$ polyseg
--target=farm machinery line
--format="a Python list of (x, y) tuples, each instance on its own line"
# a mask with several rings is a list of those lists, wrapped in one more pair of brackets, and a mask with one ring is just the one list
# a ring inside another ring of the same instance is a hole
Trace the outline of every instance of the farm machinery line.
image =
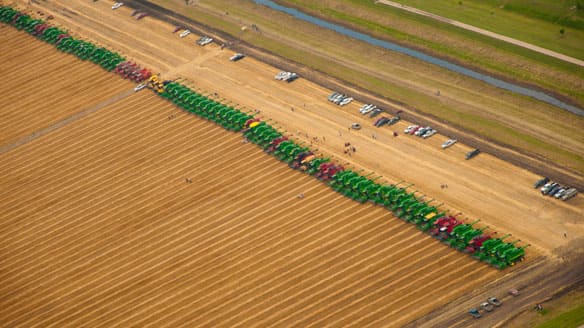
[(58, 50), (75, 55), (82, 60), (88, 60), (99, 65), (107, 71), (112, 71), (126, 78), (138, 83), (148, 79), (151, 75), (150, 71), (144, 68), (140, 68), (137, 64), (128, 61), (119, 54), (98, 46), (90, 42), (74, 38), (65, 31), (55, 26), (51, 26), (41, 19), (36, 19), (9, 6), (0, 7), (0, 21), (4, 23), (11, 24), (20, 30), (23, 30), (32, 35), (50, 44), (55, 45)]
[(232, 132), (242, 132), (246, 140), (259, 146), (267, 153), (286, 163), (292, 168), (306, 173), (329, 185), (334, 190), (360, 203), (370, 202), (389, 209), (399, 218), (415, 225), (421, 230), (456, 249), (468, 253), (475, 258), (501, 269), (511, 266), (524, 259), (525, 249), (530, 245), (518, 246), (519, 240), (509, 242), (503, 241), (511, 235), (498, 236), (496, 232), (490, 233), (486, 232), (487, 228), (475, 228), (477, 221), (466, 223), (454, 216), (440, 210), (442, 204), (432, 205), (433, 199), (426, 200), (424, 196), (416, 195), (417, 191), (408, 191), (411, 185), (395, 184), (381, 184), (376, 181), (381, 177), (372, 177), (373, 173), (361, 175), (362, 171), (347, 170), (341, 165), (290, 139), (286, 135), (259, 118), (200, 94), (175, 81), (161, 79), (159, 75), (152, 75), (148, 69), (142, 68), (118, 54), (89, 42), (73, 38), (67, 32), (7, 6), (0, 8), (0, 21), (11, 25), (53, 45), (61, 51), (72, 54), (83, 60), (89, 60), (99, 65), (107, 71), (112, 72), (132, 81), (148, 85), (154, 92), (185, 110), (217, 124)]
[(418, 196), (416, 191), (407, 191), (412, 185), (400, 186), (401, 182), (394, 185), (380, 184), (376, 182), (380, 177), (373, 177), (373, 173), (362, 175), (362, 171), (349, 170), (327, 158), (321, 157), (307, 147), (294, 141), (261, 119), (203, 96), (174, 81), (170, 81), (162, 86), (163, 90), (160, 95), (168, 99), (187, 111), (214, 122), (232, 131), (241, 131), (247, 141), (257, 144), (265, 151), (291, 167), (313, 176), (326, 183), (334, 190), (360, 203), (371, 202), (385, 207), (391, 210), (400, 218), (415, 225), (421, 230), (428, 233), (454, 248), (471, 254), (475, 258), (502, 269), (513, 265), (524, 258), (526, 246), (518, 247), (513, 243), (504, 243), (501, 238), (494, 238), (495, 233), (489, 234), (485, 232), (487, 228), (473, 228), (478, 221), (465, 223), (454, 216), (449, 216), (439, 209), (443, 204), (433, 204), (433, 199), (426, 200), (423, 196)]

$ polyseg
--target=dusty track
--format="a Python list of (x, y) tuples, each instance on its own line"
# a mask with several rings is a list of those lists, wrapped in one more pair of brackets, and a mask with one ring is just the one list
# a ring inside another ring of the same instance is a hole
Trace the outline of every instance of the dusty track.
[[(315, 179), (291, 170), (251, 144), (241, 144), (241, 134), (229, 133), (212, 124), (177, 110), (173, 105), (146, 91), (123, 99), (0, 155), (0, 237), (3, 241), (0, 250), (0, 326), (145, 326), (252, 326), (295, 325), (299, 326), (400, 325), (488, 281), (504, 274), (443, 245), (397, 219), (380, 207), (355, 203), (335, 193)], [(57, 52), (29, 37), (24, 50), (51, 56)], [(107, 83), (79, 93), (69, 103), (99, 95)], [(44, 98), (28, 96), (30, 108), (43, 103)], [(118, 78), (96, 71), (95, 78), (108, 80)], [(302, 191), (307, 196), (301, 200), (295, 196)]]
[[(540, 154), (529, 152), (517, 147), (510, 147), (463, 130), (454, 122), (446, 122), (434, 116), (422, 113), (406, 104), (394, 102), (356, 86), (347, 84), (323, 74), (309, 69), (303, 66), (264, 51), (244, 42), (237, 40), (231, 49), (248, 54), (272, 66), (298, 72), (304, 77), (328, 89), (346, 93), (357, 96), (363, 101), (377, 104), (388, 109), (405, 111), (402, 115), (406, 120), (436, 127), (445, 135), (455, 135), (458, 140), (466, 144), (482, 150), (502, 159), (543, 176), (549, 176), (562, 183), (572, 185), (580, 189), (584, 189), (584, 181), (578, 171), (564, 167), (560, 161), (553, 161)], [(130, 0), (126, 2), (134, 7), (149, 11), (153, 16), (175, 25), (185, 25), (202, 34), (210, 34), (222, 42), (231, 39), (220, 31), (211, 29), (183, 16), (144, 0)], [(515, 128), (522, 130), (534, 131), (550, 140), (560, 138), (562, 147), (582, 147), (581, 138), (568, 138), (562, 137), (552, 131), (526, 122), (522, 119), (516, 121), (508, 117), (504, 120), (515, 122)], [(380, 71), (351, 62), (342, 61), (338, 64), (353, 68), (359, 71), (366, 71), (380, 78), (392, 80), (399, 74), (395, 73), (379, 75)], [(438, 101), (459, 102), (458, 96), (449, 97), (443, 94)], [(470, 109), (478, 105), (478, 102), (464, 104), (463, 107)], [(489, 97), (490, 100), (497, 99), (494, 107), (501, 106), (500, 99)], [(309, 47), (310, 52), (319, 52), (317, 48)], [(493, 113), (490, 118), (499, 119), (497, 114)], [(306, 47), (306, 45), (294, 43), (296, 47)], [(441, 83), (439, 79), (432, 77), (437, 84)], [(481, 93), (479, 89), (474, 96), (478, 97)], [(480, 112), (491, 110), (483, 107)], [(450, 84), (449, 89), (458, 89)], [(163, 47), (161, 51), (165, 51), (168, 47)], [(420, 88), (418, 84), (411, 87)], [(293, 42), (287, 38), (286, 42)], [(533, 112), (528, 115), (533, 117)]]
[(584, 61), (547, 49), (525, 42), (486, 30), (441, 16), (392, 1), (384, 0), (375, 0), (375, 3), (379, 3), (410, 12), (427, 17), (467, 30), (494, 38), (500, 40), (537, 52), (544, 54), (548, 56), (581, 66), (584, 66)]

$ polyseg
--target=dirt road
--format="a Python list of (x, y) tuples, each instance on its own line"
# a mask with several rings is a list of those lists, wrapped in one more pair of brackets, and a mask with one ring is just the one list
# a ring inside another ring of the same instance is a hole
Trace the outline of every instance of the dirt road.
[(584, 66), (584, 61), (547, 49), (525, 42), (502, 35), (467, 24), (457, 21), (412, 7), (388, 0), (375, 0), (375, 3), (379, 3), (410, 12), (437, 20), (444, 23), (459, 27), (460, 28), (471, 31), (496, 39), (504, 41), (508, 43), (550, 56), (579, 66)]

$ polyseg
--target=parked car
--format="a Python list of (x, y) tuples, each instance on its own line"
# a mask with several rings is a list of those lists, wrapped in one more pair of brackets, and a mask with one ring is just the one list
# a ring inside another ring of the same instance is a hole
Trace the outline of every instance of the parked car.
[(392, 125), (398, 122), (401, 118), (398, 116), (396, 116), (392, 118), (388, 121), (388, 123), (386, 124), (391, 125)]
[(146, 84), (142, 83), (140, 84), (138, 84), (134, 89), (135, 92), (137, 92), (145, 88), (146, 86)]
[(409, 133), (413, 130), (413, 129), (418, 127), (418, 125), (412, 125), (408, 126), (405, 130), (404, 128), (404, 133), (408, 134)]
[(390, 119), (384, 116), (382, 117), (381, 117), (376, 120), (375, 119), (374, 126), (376, 127), (380, 127), (387, 123), (388, 123), (389, 120)]
[(371, 117), (372, 118), (376, 116), (382, 112), (382, 110), (378, 108), (375, 108), (370, 112), (369, 117)]
[(563, 187), (559, 189), (553, 196), (554, 198), (559, 199), (564, 195), (567, 190), (567, 189)]
[(430, 130), (425, 132), (421, 137), (425, 139), (430, 137), (437, 133), (437, 130), (431, 129)]
[(230, 61), (238, 61), (244, 58), (245, 56), (244, 54), (240, 53), (236, 53), (236, 54), (230, 57)]
[(494, 307), (492, 303), (491, 305), (489, 302), (484, 302), (480, 304), (480, 307), (487, 312), (489, 312), (493, 311)]
[(473, 317), (473, 318), (477, 319), (481, 317), (481, 315), (477, 308), (473, 308), (469, 310), (469, 315), (470, 313)]
[(124, 5), (122, 2), (117, 2), (113, 4), (111, 8), (112, 8), (112, 10), (118, 9), (119, 8)]
[(480, 153), (480, 151), (479, 149), (475, 149), (466, 153), (465, 158), (467, 160), (469, 160), (476, 156)]
[(377, 108), (375, 105), (368, 105), (368, 106), (361, 110), (360, 111), (363, 115), (367, 114), (371, 112)]
[(419, 136), (423, 135), (424, 133), (430, 129), (430, 127), (425, 127), (418, 129), (414, 134), (414, 135)]
[(201, 46), (204, 46), (211, 43), (213, 40), (214, 39), (207, 36), (202, 36), (196, 43)]
[(540, 190), (542, 194), (544, 194), (551, 189), (552, 185), (553, 187), (554, 182), (553, 181), (549, 181), (551, 182), (546, 183)]
[(422, 128), (421, 126), (417, 126), (415, 127), (411, 130), (410, 130), (409, 134), (412, 135), (414, 135), (418, 130)]
[(487, 299), (487, 303), (488, 302), (493, 305), (497, 307), (501, 306), (503, 304), (495, 297), (490, 297)]
[(358, 123), (352, 123), (351, 126), (351, 128), (355, 130), (359, 130), (361, 129), (361, 125)]
[(573, 197), (578, 193), (577, 189), (573, 188), (571, 188), (567, 190), (561, 198), (564, 202), (565, 201)]
[(351, 97), (346, 97), (348, 98), (344, 98), (339, 104), (340, 106), (344, 106), (348, 104), (353, 101), (353, 98)]
[(440, 146), (444, 149), (449, 147), (456, 143), (458, 141), (455, 139), (449, 139), (447, 140)]
[(190, 30), (186, 29), (186, 30), (180, 33), (179, 36), (181, 38), (183, 38), (189, 35), (191, 32)]
[(557, 184), (549, 190), (546, 194), (546, 195), (551, 196), (555, 195), (556, 191), (557, 192), (562, 188), (561, 185)]
[(539, 180), (534, 184), (534, 188), (536, 188), (536, 189), (541, 187), (550, 181), (551, 180), (547, 177), (545, 177)]

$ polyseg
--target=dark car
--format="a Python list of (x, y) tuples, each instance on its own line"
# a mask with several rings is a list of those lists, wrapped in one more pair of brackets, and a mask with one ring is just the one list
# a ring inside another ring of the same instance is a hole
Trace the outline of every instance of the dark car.
[(398, 116), (391, 118), (388, 122), (387, 124), (390, 125), (392, 125), (396, 123), (400, 120), (400, 117)]
[(470, 314), (476, 319), (480, 318), (481, 316), (480, 312), (475, 308), (473, 308), (469, 310), (469, 314)]
[(465, 156), (466, 160), (468, 160), (474, 157), (480, 153), (480, 150), (479, 149), (475, 149), (473, 150), (468, 152)]
[(534, 188), (536, 188), (536, 189), (541, 187), (550, 181), (551, 180), (547, 177), (545, 177), (539, 180), (534, 184)]
[(546, 194), (547, 195), (552, 196), (562, 188), (562, 186), (558, 184), (556, 185), (549, 190)]
[(374, 122), (374, 126), (379, 127), (383, 126), (384, 124), (388, 123), (389, 119), (390, 118), (384, 117), (380, 117)]

